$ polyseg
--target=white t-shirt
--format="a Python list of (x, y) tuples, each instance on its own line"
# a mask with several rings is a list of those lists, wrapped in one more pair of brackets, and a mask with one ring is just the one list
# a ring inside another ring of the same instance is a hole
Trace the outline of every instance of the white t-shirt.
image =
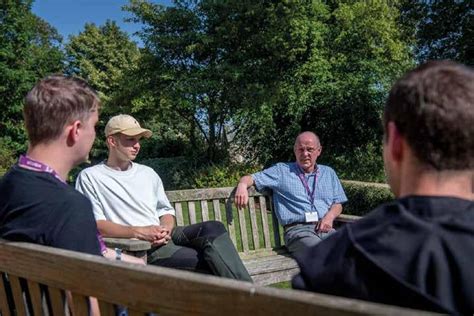
[(94, 166), (84, 169), (79, 175), (76, 182), (76, 189), (82, 193), (91, 200), (93, 207), (94, 215), (96, 220), (107, 220), (118, 224), (134, 226), (160, 225), (159, 217), (168, 214), (175, 216), (175, 212), (168, 199), (165, 194), (162, 182), (158, 175), (152, 168), (136, 163), (132, 163), (131, 168), (125, 171), (121, 171), (110, 168), (103, 162)]

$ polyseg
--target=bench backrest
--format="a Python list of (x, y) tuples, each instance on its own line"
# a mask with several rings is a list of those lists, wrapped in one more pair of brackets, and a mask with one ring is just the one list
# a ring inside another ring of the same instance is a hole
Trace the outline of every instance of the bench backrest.
[[(74, 315), (87, 315), (88, 311), (87, 296), (97, 297), (102, 315), (114, 315), (114, 303), (129, 307), (129, 315), (145, 315), (145, 312), (153, 312), (162, 315), (202, 314), (211, 315), (313, 315), (317, 314), (350, 315), (384, 314), (389, 315), (421, 315), (417, 311), (312, 293), (260, 287), (248, 283), (220, 278), (183, 271), (152, 266), (139, 266), (117, 261), (111, 261), (101, 257), (26, 243), (9, 242), (0, 239), (0, 315), (7, 316), (12, 314), (27, 315), (27, 309), (29, 314), (42, 315), (42, 309), (47, 308), (44, 301), (49, 301), (49, 315), (65, 315), (65, 289), (72, 294)], [(12, 291), (15, 307), (7, 305), (7, 291)], [(25, 303), (25, 299), (31, 301), (29, 305)]]
[(234, 204), (234, 199), (235, 187), (226, 187), (224, 188), (216, 188), (170, 191), (166, 192), (167, 196), (174, 207), (176, 211), (177, 225), (192, 224), (199, 222), (209, 220), (217, 220), (225, 223), (231, 238), (239, 251), (245, 254), (249, 254), (257, 252), (273, 252), (278, 250), (282, 245), (282, 233), (273, 211), (272, 199), (270, 194), (263, 194), (258, 192), (253, 188), (249, 188), (249, 202), (247, 208), (237, 209)]
[[(253, 187), (249, 189), (249, 201), (247, 207), (239, 209), (235, 208), (234, 201), (235, 187), (195, 189), (186, 190), (166, 191), (166, 195), (176, 210), (176, 220), (178, 225), (192, 224), (208, 220), (217, 220), (225, 223), (231, 238), (243, 258), (259, 254), (284, 252), (282, 248), (283, 242), (283, 228), (279, 225), (273, 209), (271, 193), (259, 193)], [(340, 223), (350, 222), (359, 218), (359, 216), (341, 215), (336, 221)]]

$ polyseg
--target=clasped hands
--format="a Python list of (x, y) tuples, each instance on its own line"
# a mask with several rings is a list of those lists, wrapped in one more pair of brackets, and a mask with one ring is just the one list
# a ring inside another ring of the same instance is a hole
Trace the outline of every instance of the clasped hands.
[(171, 237), (171, 230), (166, 227), (158, 225), (151, 225), (149, 226), (137, 227), (137, 238), (143, 240), (151, 242), (152, 246), (159, 246), (167, 244)]

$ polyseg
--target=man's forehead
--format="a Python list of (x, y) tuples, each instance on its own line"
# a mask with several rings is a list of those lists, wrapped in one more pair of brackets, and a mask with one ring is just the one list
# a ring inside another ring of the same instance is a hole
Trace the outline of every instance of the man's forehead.
[(301, 135), (296, 139), (295, 146), (299, 147), (306, 146), (319, 146), (319, 142), (315, 136), (310, 134), (306, 135)]

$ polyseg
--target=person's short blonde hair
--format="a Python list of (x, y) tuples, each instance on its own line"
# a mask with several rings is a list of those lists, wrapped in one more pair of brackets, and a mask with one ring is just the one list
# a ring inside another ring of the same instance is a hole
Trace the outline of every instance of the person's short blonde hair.
[(86, 81), (76, 77), (68, 77), (60, 75), (55, 75), (44, 78), (40, 81), (30, 90), (25, 99), (25, 103), (23, 111), (26, 129), (28, 134), (30, 145), (34, 146), (40, 143), (46, 143), (58, 138), (66, 125), (71, 123), (76, 120), (84, 121), (88, 119), (91, 113), (98, 110), (100, 103), (99, 99), (95, 91), (90, 87)]

